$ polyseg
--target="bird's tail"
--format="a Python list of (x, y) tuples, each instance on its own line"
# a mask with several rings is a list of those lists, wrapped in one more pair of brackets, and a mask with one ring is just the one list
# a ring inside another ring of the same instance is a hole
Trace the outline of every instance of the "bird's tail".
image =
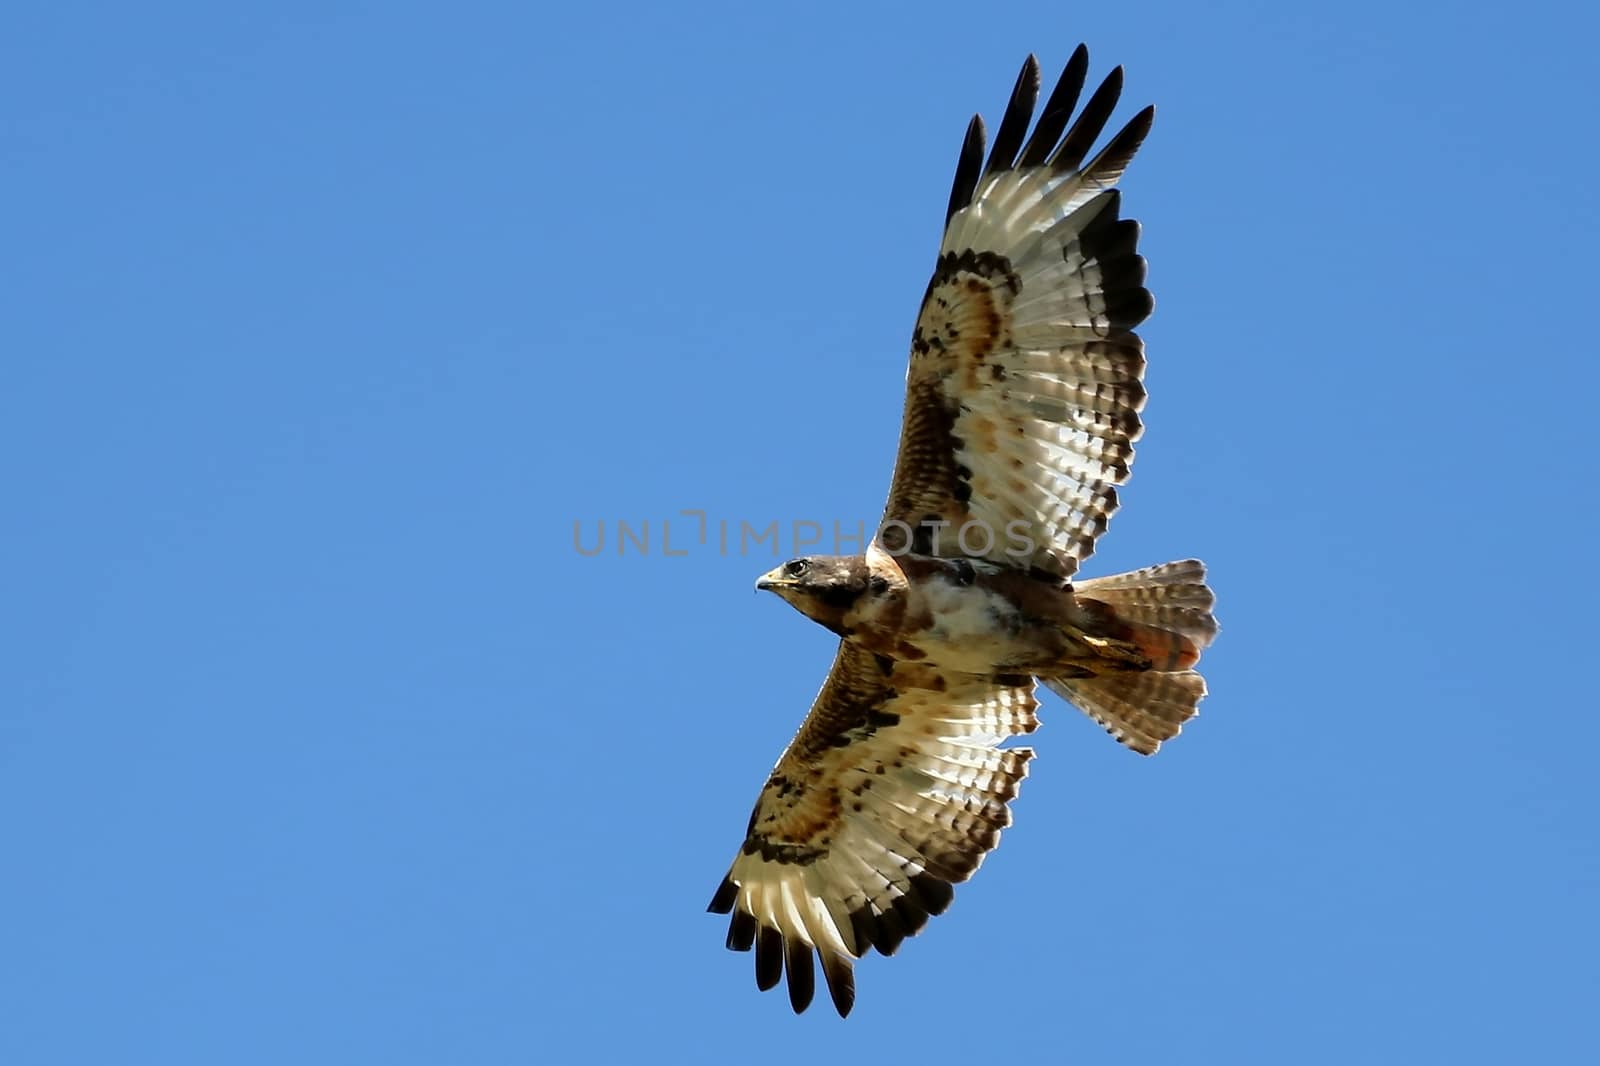
[(1075, 582), (1073, 587), (1079, 606), (1091, 609), (1109, 608), (1127, 637), (1152, 664), (1150, 670), (1109, 672), (1093, 677), (1041, 678), (1047, 687), (1083, 710), (1123, 743), (1141, 754), (1153, 754), (1161, 743), (1177, 735), (1185, 721), (1194, 716), (1207, 688), (1203, 677), (1192, 669), (1219, 630), (1212, 612), (1215, 597), (1205, 582), (1205, 566), (1197, 560), (1184, 560), (1107, 577)]

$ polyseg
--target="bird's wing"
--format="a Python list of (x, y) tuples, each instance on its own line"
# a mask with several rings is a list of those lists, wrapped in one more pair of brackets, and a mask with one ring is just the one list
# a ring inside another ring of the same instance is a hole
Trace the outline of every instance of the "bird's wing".
[(952, 901), (952, 885), (972, 875), (1011, 819), (1007, 803), (1017, 794), (1032, 750), (999, 748), (1005, 738), (1033, 731), (1037, 724), (1032, 679), (940, 673), (928, 667), (882, 659), (845, 640), (809, 715), (774, 768), (758, 799), (743, 845), (708, 909), (732, 915), (726, 945), (741, 952), (754, 948), (757, 986), (766, 991), (787, 971), (791, 1004), (797, 1013), (809, 1005), (814, 990), (813, 949), (819, 958), (834, 1005), (843, 1016), (854, 1002), (853, 960), (874, 947), (887, 956)]
[(900, 450), (879, 540), (891, 552), (980, 557), (1070, 576), (1087, 556), (1118, 504), (1115, 486), (1125, 481), (1141, 429), (1143, 344), (1132, 330), (1152, 311), (1135, 221), (1119, 218), (1119, 193), (1113, 188), (1151, 126), (1153, 107), (1140, 112), (1097, 153), (1089, 157), (1121, 93), (1122, 69), (1113, 70), (1069, 125), (1087, 71), (1087, 51), (1079, 46), (1024, 144), (1040, 86), (1037, 61), (1028, 57), (985, 165), (982, 118), (973, 117), (961, 152), (939, 257), (913, 332)]

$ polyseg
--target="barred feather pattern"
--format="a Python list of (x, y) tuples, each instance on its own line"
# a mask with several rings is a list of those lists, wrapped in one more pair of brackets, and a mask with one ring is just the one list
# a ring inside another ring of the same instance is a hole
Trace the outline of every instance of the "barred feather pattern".
[(1121, 743), (1141, 754), (1153, 755), (1165, 741), (1177, 736), (1184, 723), (1194, 716), (1207, 690), (1202, 674), (1191, 670), (1171, 672), (1153, 671), (1102, 676), (1089, 679), (1043, 679), (1050, 689), (1082, 710)]
[[(1087, 163), (1083, 157), (1104, 128), (1122, 88), (1120, 67), (1107, 77), (1069, 129), (1065, 124), (1082, 86), (1088, 54), (1080, 47), (1064, 72), (1027, 146), (1020, 145), (1040, 87), (1037, 62), (1030, 57), (1019, 78), (986, 166), (982, 120), (974, 119), (963, 147), (939, 258), (913, 332), (901, 444), (884, 518), (914, 527), (937, 519), (957, 528), (976, 521), (991, 531), (987, 550), (973, 554), (1069, 577), (1087, 557), (1118, 506), (1116, 487), (1128, 477), (1145, 397), (1143, 344), (1133, 330), (1152, 310), (1135, 222), (1121, 218), (1116, 183), (1151, 126), (1153, 109), (1142, 110)], [(953, 537), (942, 554), (966, 554)], [(1019, 539), (1032, 547), (1022, 559), (1015, 552)]]
[[(1154, 754), (1162, 743), (1178, 735), (1184, 723), (1196, 715), (1207, 690), (1203, 676), (1193, 670), (1151, 670), (1146, 672), (1105, 674), (1094, 678), (1044, 678), (1047, 687), (1085, 712), (1121, 743), (1142, 754)], [(1081, 600), (1094, 600), (1111, 606), (1119, 620), (1175, 633), (1191, 642), (1197, 654), (1210, 645), (1220, 630), (1212, 611), (1215, 597), (1206, 582), (1205, 566), (1198, 560), (1190, 559), (1074, 583), (1074, 594)]]
[(1075, 594), (1081, 599), (1094, 599), (1111, 605), (1122, 620), (1176, 632), (1192, 641), (1201, 650), (1210, 645), (1220, 630), (1213, 613), (1215, 598), (1206, 581), (1206, 569), (1200, 560), (1190, 559), (1145, 568), (1121, 574), (1079, 581), (1074, 584)]
[(753, 812), (744, 843), (709, 908), (730, 915), (728, 948), (755, 951), (757, 986), (769, 990), (786, 973), (792, 1008), (799, 1013), (809, 1005), (813, 992), (812, 952), (818, 957), (835, 1009), (844, 1016), (854, 1003), (853, 960), (873, 948), (888, 956), (953, 899), (952, 885), (970, 878), (1012, 820), (1007, 804), (1020, 788), (1032, 750), (998, 745), (1037, 727), (1031, 678), (989, 678), (937, 672), (929, 667), (877, 658), (845, 640), (809, 716), (771, 773)]

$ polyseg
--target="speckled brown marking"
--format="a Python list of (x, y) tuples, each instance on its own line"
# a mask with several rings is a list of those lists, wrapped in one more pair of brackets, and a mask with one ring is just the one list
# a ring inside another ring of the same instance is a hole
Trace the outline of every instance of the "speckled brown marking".
[(942, 255), (929, 283), (912, 337), (912, 360), (902, 424), (902, 439), (886, 516), (910, 522), (907, 515), (932, 512), (955, 522), (972, 494), (970, 483), (954, 473), (952, 456), (965, 445), (952, 431), (962, 395), (988, 387), (992, 373), (979, 380), (979, 368), (1009, 337), (1010, 308), (1021, 288), (1021, 281), (1004, 255), (969, 250)]
[(913, 524), (916, 517), (931, 512), (941, 514), (955, 507), (953, 496), (957, 481), (954, 471), (954, 455), (960, 445), (953, 431), (956, 409), (946, 396), (937, 371), (919, 366), (932, 360), (915, 361), (908, 383), (902, 422), (901, 442), (885, 517)]
[(963, 273), (973, 274), (979, 277), (1004, 286), (1013, 297), (1021, 291), (1021, 281), (1006, 257), (997, 253), (967, 249), (961, 252), (948, 252), (940, 256), (923, 302), (944, 283)]
[(998, 424), (986, 414), (968, 415), (964, 422), (963, 429), (977, 450), (985, 454), (992, 454), (997, 450)]
[(1074, 602), (1070, 585), (1053, 576), (1033, 572), (1007, 569), (993, 575), (984, 576), (983, 586), (998, 593), (1017, 606), (1026, 617), (1056, 624), (1069, 622), (1073, 618)]
[(947, 681), (941, 670), (934, 666), (923, 663), (898, 662), (892, 682), (900, 692), (927, 691), (943, 691), (947, 686)]

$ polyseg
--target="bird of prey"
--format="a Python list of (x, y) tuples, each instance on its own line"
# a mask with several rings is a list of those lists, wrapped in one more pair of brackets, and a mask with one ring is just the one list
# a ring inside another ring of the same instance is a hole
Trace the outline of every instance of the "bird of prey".
[(1028, 135), (1040, 88), (1038, 63), (1028, 57), (986, 159), (982, 118), (973, 117), (961, 148), (939, 253), (913, 330), (900, 446), (883, 521), (863, 555), (794, 558), (757, 582), (841, 637), (836, 657), (814, 705), (761, 791), (744, 842), (708, 908), (731, 916), (726, 944), (754, 954), (757, 986), (769, 990), (787, 973), (791, 1006), (803, 1012), (815, 994), (814, 954), (840, 1016), (855, 1002), (853, 961), (873, 948), (888, 956), (951, 903), (954, 883), (967, 880), (997, 843), (1033, 752), (1004, 742), (1036, 729), (1036, 681), (1077, 706), (1133, 751), (1151, 755), (1193, 715), (1207, 687), (1194, 666), (1217, 631), (1203, 565), (1194, 559), (1091, 580), (1073, 580), (1117, 506), (1142, 426), (1144, 349), (1134, 329), (1153, 310), (1135, 221), (1122, 218), (1116, 183), (1152, 125), (1153, 108), (1145, 108), (1092, 154), (1121, 93), (1122, 68), (1113, 69), (1072, 119), (1087, 77), (1087, 50), (1077, 48)]

